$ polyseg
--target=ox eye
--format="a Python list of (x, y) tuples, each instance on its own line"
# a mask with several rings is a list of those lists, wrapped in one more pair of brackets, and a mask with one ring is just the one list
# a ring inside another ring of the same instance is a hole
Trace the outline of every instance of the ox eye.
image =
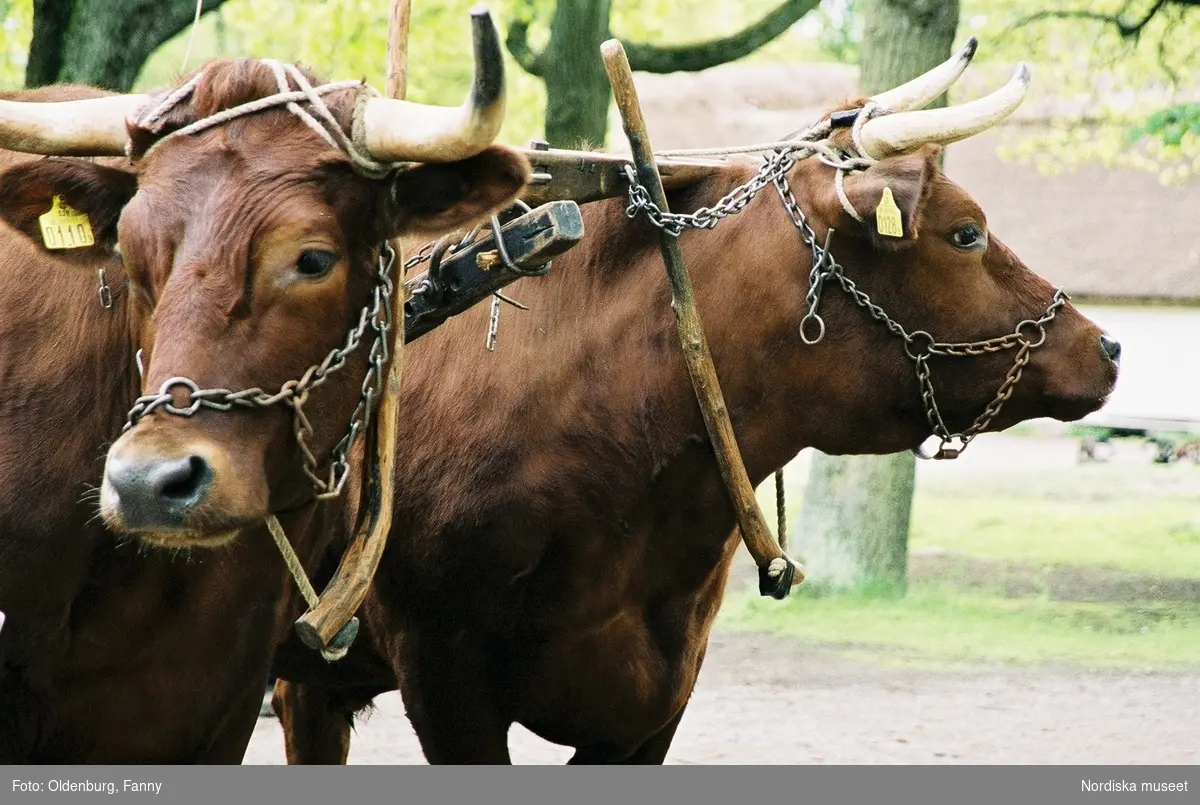
[(956, 248), (966, 251), (973, 251), (985, 249), (987, 245), (987, 235), (981, 228), (974, 224), (969, 224), (956, 229), (951, 236), (951, 242)]
[(340, 259), (339, 255), (330, 251), (312, 249), (302, 251), (296, 262), (296, 269), (298, 273), (306, 277), (317, 278), (327, 275)]

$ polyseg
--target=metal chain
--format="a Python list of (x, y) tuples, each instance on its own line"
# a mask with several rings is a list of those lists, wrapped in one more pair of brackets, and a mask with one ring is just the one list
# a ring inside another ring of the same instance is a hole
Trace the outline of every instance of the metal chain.
[(711, 207), (703, 207), (690, 214), (664, 212), (651, 200), (648, 190), (637, 181), (634, 167), (628, 164), (624, 166), (625, 175), (630, 184), (629, 196), (630, 200), (626, 210), (627, 217), (632, 218), (639, 212), (643, 212), (655, 226), (676, 237), (685, 229), (713, 229), (722, 218), (741, 212), (759, 192), (773, 181), (777, 172), (789, 170), (792, 161), (778, 154), (766, 162), (752, 178), (723, 197)]
[[(392, 326), (391, 298), (394, 290), (391, 274), (396, 255), (390, 244), (385, 241), (378, 259), (372, 301), (361, 310), (357, 323), (350, 330), (343, 345), (330, 351), (320, 363), (309, 368), (300, 379), (286, 382), (276, 392), (269, 394), (258, 387), (235, 391), (221, 388), (201, 389), (192, 379), (177, 376), (164, 381), (157, 393), (139, 397), (129, 412), (124, 431), (132, 428), (144, 417), (157, 411), (189, 418), (202, 409), (229, 411), (235, 408), (260, 409), (283, 403), (293, 410), (293, 431), (302, 456), (302, 468), (316, 490), (316, 499), (323, 500), (339, 496), (348, 476), (348, 456), (357, 436), (368, 428), (372, 411), (382, 387), (384, 366), (389, 358), (389, 332)], [(347, 359), (359, 349), (368, 327), (377, 335), (367, 356), (368, 368), (362, 384), (358, 403), (351, 417), (347, 432), (332, 450), (330, 468), (323, 476), (318, 474), (319, 462), (307, 443), (314, 431), (303, 407), (312, 391), (345, 366)], [(187, 388), (189, 402), (181, 407), (175, 404), (174, 390), (179, 387)]]
[[(799, 325), (801, 340), (812, 346), (824, 339), (826, 325), (817, 310), (826, 280), (833, 278), (854, 302), (903, 341), (904, 352), (914, 363), (923, 402), (933, 435), (940, 439), (938, 451), (930, 457), (918, 452), (921, 458), (952, 459), (958, 457), (972, 440), (989, 425), (1010, 398), (1034, 350), (1046, 343), (1046, 326), (1069, 299), (1062, 289), (1056, 289), (1049, 305), (1039, 318), (1022, 320), (1009, 334), (973, 342), (938, 342), (925, 330), (909, 332), (845, 275), (829, 248), (834, 229), (829, 228), (822, 246), (797, 201), (786, 177), (797, 161), (817, 154), (820, 161), (836, 169), (839, 181), (843, 173), (860, 171), (874, 161), (835, 149), (816, 139), (828, 135), (829, 127), (817, 125), (800, 138), (804, 142), (778, 149), (749, 180), (728, 193), (711, 207), (703, 207), (690, 214), (664, 212), (653, 203), (630, 164), (623, 169), (629, 185), (629, 203), (624, 211), (630, 219), (643, 212), (653, 225), (676, 237), (685, 229), (713, 229), (722, 218), (741, 212), (767, 184), (774, 184), (791, 219), (812, 254), (805, 314)], [(956, 357), (980, 356), (1019, 347), (1014, 363), (993, 399), (967, 429), (951, 434), (937, 405), (928, 362), (929, 355)], [(782, 491), (777, 477), (777, 492)]]
[[(816, 344), (824, 333), (824, 323), (817, 311), (824, 282), (832, 277), (849, 296), (873, 318), (902, 340), (906, 356), (914, 362), (928, 421), (934, 434), (941, 442), (934, 458), (957, 458), (973, 438), (988, 426), (1011, 396), (1034, 349), (1043, 345), (1047, 336), (1045, 328), (1067, 301), (1066, 293), (1057, 288), (1044, 313), (1037, 319), (1021, 320), (1009, 334), (973, 342), (937, 342), (927, 331), (919, 330), (910, 333), (877, 304), (848, 277), (829, 251), (829, 243), (833, 230), (828, 230), (824, 247), (818, 243), (815, 232), (808, 223), (785, 177), (776, 180), (776, 186), (790, 217), (813, 254), (813, 268), (810, 277), (807, 312), (801, 323), (801, 336), (806, 343)], [(1019, 347), (1014, 363), (995, 396), (982, 413), (964, 430), (952, 433), (945, 424), (937, 405), (927, 360), (930, 355), (953, 357), (981, 356)], [(805, 324), (815, 320), (819, 326), (819, 336), (810, 340), (805, 333)], [(956, 441), (960, 442), (958, 447), (950, 447)]]
[(691, 213), (675, 213), (661, 210), (652, 200), (646, 188), (638, 181), (634, 167), (630, 163), (623, 166), (625, 176), (629, 184), (629, 202), (625, 211), (627, 217), (634, 218), (639, 212), (644, 213), (655, 226), (676, 237), (685, 229), (713, 229), (721, 219), (742, 211), (762, 189), (788, 174), (798, 160), (817, 155), (821, 162), (841, 170), (860, 170), (873, 164), (873, 160), (849, 154), (820, 141), (805, 142), (828, 132), (828, 127), (816, 126), (793, 144), (775, 151), (748, 181), (736, 187), (710, 207), (702, 207)]

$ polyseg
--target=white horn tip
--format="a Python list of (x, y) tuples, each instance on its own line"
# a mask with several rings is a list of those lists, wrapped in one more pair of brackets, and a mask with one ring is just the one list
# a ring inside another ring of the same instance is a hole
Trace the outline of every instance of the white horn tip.
[(1032, 78), (1032, 70), (1029, 64), (1021, 61), (1018, 65), (1014, 74), (1013, 80), (1017, 81), (1027, 88)]

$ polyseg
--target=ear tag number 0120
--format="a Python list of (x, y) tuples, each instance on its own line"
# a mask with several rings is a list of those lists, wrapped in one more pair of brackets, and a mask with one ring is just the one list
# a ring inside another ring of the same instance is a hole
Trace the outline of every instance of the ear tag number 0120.
[(65, 203), (60, 195), (54, 195), (51, 210), (38, 217), (45, 247), (49, 249), (70, 249), (90, 247), (95, 243), (94, 236), (88, 215), (77, 210)]
[(881, 235), (899, 238), (903, 238), (903, 229), (901, 212), (895, 202), (890, 188), (885, 185), (880, 202), (875, 211), (878, 231)]

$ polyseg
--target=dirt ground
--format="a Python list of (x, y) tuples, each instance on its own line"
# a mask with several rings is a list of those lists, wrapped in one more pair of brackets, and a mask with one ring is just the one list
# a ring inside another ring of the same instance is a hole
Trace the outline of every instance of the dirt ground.
[[(851, 662), (826, 649), (757, 634), (722, 632), (714, 634), (698, 686), (666, 762), (676, 764), (1200, 764), (1200, 673), (1184, 674), (1001, 669), (947, 672), (884, 669)], [(377, 699), (378, 710), (358, 725), (349, 761), (354, 764), (419, 764), (425, 762), (397, 693)], [(572, 750), (550, 744), (515, 726), (509, 738), (515, 764), (558, 764), (566, 761)], [(261, 718), (245, 759), (248, 764), (284, 763), (282, 736), (277, 720)]]

